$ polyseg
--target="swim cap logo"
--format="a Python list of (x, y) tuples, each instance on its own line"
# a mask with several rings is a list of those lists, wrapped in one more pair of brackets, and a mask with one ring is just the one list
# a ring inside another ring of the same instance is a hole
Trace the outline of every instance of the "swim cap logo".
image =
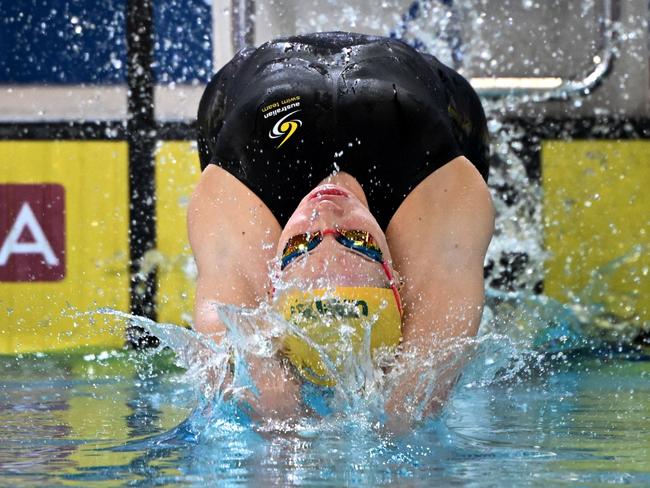
[(289, 113), (277, 121), (269, 133), (269, 137), (273, 139), (284, 137), (276, 149), (280, 148), (294, 133), (302, 124), (301, 120), (296, 118), (294, 119), (286, 120), (294, 114), (300, 111), (300, 109)]
[(301, 95), (296, 95), (281, 100), (270, 103), (262, 107), (261, 110), (264, 120), (282, 114), (286, 114), (277, 121), (269, 132), (269, 137), (272, 139), (283, 138), (279, 145), (275, 147), (277, 149), (281, 147), (295, 132), (302, 124), (301, 120), (296, 118), (288, 119), (293, 115), (301, 110)]
[(293, 317), (297, 315), (306, 320), (314, 320), (318, 318), (318, 315), (332, 315), (340, 318), (357, 319), (363, 317), (367, 317), (369, 313), (369, 305), (365, 300), (335, 299), (318, 299), (313, 302), (299, 303), (291, 306), (290, 311), (290, 316)]

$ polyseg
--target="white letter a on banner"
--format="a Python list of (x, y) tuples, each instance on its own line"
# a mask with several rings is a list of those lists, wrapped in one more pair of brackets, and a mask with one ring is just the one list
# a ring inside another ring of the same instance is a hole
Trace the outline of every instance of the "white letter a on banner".
[[(45, 262), (50, 266), (55, 266), (59, 264), (59, 260), (54, 253), (52, 248), (29, 204), (24, 202), (16, 219), (0, 249), (0, 266), (6, 265), (9, 259), (12, 254), (38, 254), (42, 255)], [(33, 242), (18, 242), (25, 228), (28, 228), (34, 240)]]

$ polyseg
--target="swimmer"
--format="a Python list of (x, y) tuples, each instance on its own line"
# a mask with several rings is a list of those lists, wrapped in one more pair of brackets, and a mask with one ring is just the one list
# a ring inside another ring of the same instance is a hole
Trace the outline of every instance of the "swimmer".
[[(339, 32), (326, 32), (276, 39), (256, 48), (243, 49), (212, 78), (201, 100), (198, 113), (198, 142), (202, 173), (188, 208), (189, 238), (199, 271), (193, 322), (197, 330), (219, 341), (226, 329), (216, 313), (215, 302), (255, 308), (270, 298), (290, 320), (297, 311), (304, 326), (314, 311), (379, 316), (376, 334), (373, 328), (372, 345), (399, 345), (399, 349), (427, 359), (442, 344), (476, 335), (484, 302), (483, 261), (494, 230), (494, 210), (486, 182), (489, 168), (486, 119), (480, 101), (467, 81), (431, 55), (420, 53), (397, 39)], [(253, 407), (259, 415), (284, 417), (303, 413), (298, 389), (304, 380), (328, 385), (326, 372), (301, 341), (294, 341), (277, 360), (253, 360), (249, 366), (259, 394)], [(405, 398), (417, 398), (418, 371), (404, 377), (385, 407), (388, 415), (399, 419)], [(460, 372), (460, 366), (445, 370), (430, 402), (429, 411), (439, 409)], [(278, 283), (300, 283), (301, 289), (273, 286)], [(269, 265), (277, 280), (269, 281)]]

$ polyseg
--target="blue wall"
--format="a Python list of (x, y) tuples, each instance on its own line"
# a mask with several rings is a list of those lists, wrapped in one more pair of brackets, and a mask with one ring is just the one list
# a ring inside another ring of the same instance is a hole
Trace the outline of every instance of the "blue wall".
[[(0, 84), (105, 84), (124, 83), (126, 70), (125, 17), (126, 0), (0, 0)], [(196, 80), (204, 83), (210, 78), (212, 67), (211, 7), (206, 0), (154, 0), (155, 48), (155, 75), (158, 83), (187, 83)]]

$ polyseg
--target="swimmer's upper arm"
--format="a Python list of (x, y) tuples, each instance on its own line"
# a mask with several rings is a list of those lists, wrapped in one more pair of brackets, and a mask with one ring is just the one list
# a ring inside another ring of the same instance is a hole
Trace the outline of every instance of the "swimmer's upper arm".
[(405, 277), (405, 286), (402, 292), (407, 320), (404, 331), (405, 340), (432, 334), (441, 339), (457, 336), (470, 336), (476, 333), (483, 303), (483, 265), (486, 251), (494, 229), (494, 209), (487, 185), (469, 161), (461, 156), (435, 172), (413, 191), (398, 210), (388, 228), (387, 237), (395, 267)]
[(190, 244), (196, 261), (198, 272), (194, 316), (194, 324), (197, 331), (214, 335), (224, 331), (216, 313), (215, 303), (255, 306), (265, 295), (269, 281), (267, 270), (268, 262), (273, 258), (280, 231), (278, 223), (266, 206), (244, 185), (224, 170), (214, 165), (209, 165), (203, 172), (189, 203), (187, 218)]
[[(392, 219), (386, 234), (394, 265), (405, 281), (402, 293), (405, 315), (403, 329), (403, 345), (424, 357), (436, 354), (439, 360), (454, 367), (441, 368), (438, 377), (437, 404), (430, 407), (440, 406), (454, 382), (462, 364), (457, 357), (452, 358), (440, 352), (452, 343), (458, 345), (458, 341), (476, 334), (482, 313), (484, 298), (483, 263), (494, 228), (494, 209), (488, 188), (480, 175), (467, 159), (460, 156), (431, 175), (410, 194)], [(404, 386), (407, 390), (414, 385), (406, 381)]]
[[(211, 164), (204, 171), (190, 201), (188, 212), (188, 225), (190, 244), (196, 260), (198, 271), (194, 316), (195, 329), (217, 340), (225, 331), (215, 309), (216, 302), (253, 307), (265, 298), (269, 281), (267, 264), (274, 256), (281, 229), (271, 212), (248, 188), (224, 170)], [(248, 372), (255, 385), (255, 394), (249, 396), (246, 401), (253, 413), (263, 417), (269, 416), (285, 419), (300, 412), (299, 384), (277, 358), (264, 358), (251, 355), (248, 359)]]

